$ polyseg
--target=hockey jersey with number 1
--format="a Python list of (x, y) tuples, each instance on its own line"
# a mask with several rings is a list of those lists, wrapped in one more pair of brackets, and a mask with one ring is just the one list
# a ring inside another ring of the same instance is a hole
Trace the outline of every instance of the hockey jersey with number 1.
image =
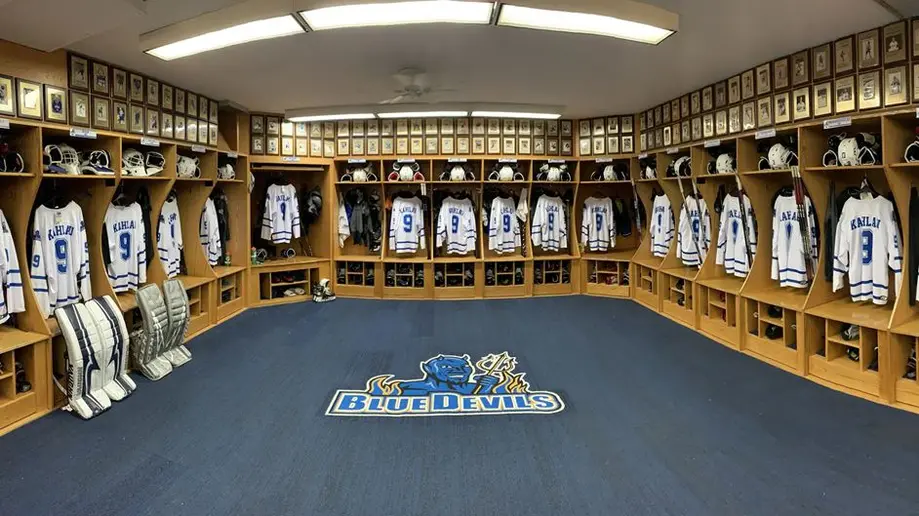
[[(779, 195), (776, 199), (774, 205), (771, 279), (779, 281), (780, 287), (806, 288), (808, 284), (806, 268), (806, 256), (799, 217), (797, 204), (794, 195)], [(805, 208), (807, 215), (806, 225), (810, 230), (811, 257), (816, 258), (818, 248), (814, 208), (809, 197), (805, 196)]]
[(616, 241), (616, 225), (613, 220), (613, 204), (610, 198), (606, 197), (601, 198), (589, 197), (584, 202), (581, 229), (581, 242), (589, 252), (605, 252), (611, 247), (615, 247)]
[(217, 265), (222, 254), (222, 244), (219, 229), (219, 223), (215, 206), (213, 200), (208, 198), (202, 211), (199, 227), (199, 240), (201, 244), (209, 265), (213, 266)]
[(20, 265), (10, 227), (2, 211), (0, 211), (0, 325), (9, 319), (9, 314), (23, 312), (25, 308)]
[(32, 252), (30, 273), (39, 308), (44, 318), (48, 318), (55, 308), (66, 306), (92, 297), (90, 278), (88, 244), (82, 210), (79, 205), (72, 201), (62, 209), (52, 209), (45, 206), (39, 206), (34, 215)]
[(851, 299), (856, 302), (872, 300), (874, 304), (883, 305), (888, 301), (889, 268), (895, 273), (895, 291), (898, 295), (902, 270), (902, 259), (900, 243), (900, 232), (895, 218), (893, 204), (888, 199), (879, 196), (867, 199), (850, 198), (844, 205), (836, 230), (833, 282), (833, 290), (837, 291), (844, 286), (844, 276), (848, 274)]
[(495, 197), (492, 202), (488, 221), (489, 239), (489, 249), (499, 254), (515, 252), (522, 244), (520, 228), (518, 222), (513, 198)]
[(410, 254), (426, 249), (425, 239), (426, 241), (423, 205), (420, 199), (416, 197), (406, 198), (397, 197), (393, 201), (389, 229), (389, 249), (399, 254)]
[(157, 241), (159, 257), (168, 278), (173, 278), (179, 274), (181, 266), (181, 252), (183, 248), (183, 239), (181, 223), (176, 198), (164, 202), (159, 219), (157, 229)]
[[(755, 256), (756, 248), (756, 231), (752, 207), (747, 196), (743, 195), (743, 210), (741, 210), (741, 202), (737, 195), (725, 195), (720, 222), (720, 228), (716, 256), (716, 264), (724, 266), (726, 273), (742, 278), (747, 276), (751, 266), (748, 262), (748, 252), (751, 259)], [(746, 212), (746, 227), (745, 229), (742, 214)], [(745, 242), (745, 230), (750, 242)]]
[(665, 257), (669, 250), (670, 245), (674, 235), (674, 226), (672, 208), (669, 198), (665, 195), (658, 195), (653, 200), (650, 226), (651, 240), (651, 250), (653, 255), (657, 257)]
[(437, 223), (436, 246), (441, 247), (446, 241), (447, 249), (447, 254), (458, 254), (463, 255), (475, 251), (476, 245), (476, 221), (471, 200), (467, 199), (456, 199), (448, 196), (443, 202), (438, 215)]

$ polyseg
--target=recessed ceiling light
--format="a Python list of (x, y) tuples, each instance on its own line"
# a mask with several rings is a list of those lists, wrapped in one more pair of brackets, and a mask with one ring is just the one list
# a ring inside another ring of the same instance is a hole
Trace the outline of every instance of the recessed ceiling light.
[(468, 115), (468, 111), (409, 111), (407, 112), (390, 112), (386, 113), (382, 112), (377, 113), (378, 118), (419, 118), (442, 117), (464, 117)]
[[(675, 32), (674, 30), (608, 15), (594, 14), (556, 10), (543, 9), (503, 4), (497, 19), (497, 25), (546, 30), (607, 36), (656, 45)], [(642, 10), (651, 6), (638, 4)], [(610, 7), (616, 7), (614, 2)]]
[(560, 114), (548, 113), (518, 112), (508, 111), (473, 111), (471, 116), (476, 117), (508, 118), (531, 119), (558, 119), (562, 116)]
[(421, 0), (386, 3), (372, 3), (327, 7), (304, 11), (299, 13), (312, 30), (321, 30), (338, 28), (429, 23), (451, 23), (490, 24), (494, 2), (457, 1), (453, 0)]
[(376, 117), (373, 113), (350, 113), (346, 114), (333, 114), (311, 115), (298, 116), (288, 117), (287, 120), (291, 122), (306, 122), (329, 121), (345, 120), (366, 119), (372, 119)]
[(192, 37), (179, 41), (160, 46), (146, 51), (146, 53), (167, 61), (209, 51), (254, 41), (275, 38), (304, 32), (303, 27), (290, 15), (277, 17), (249, 22)]

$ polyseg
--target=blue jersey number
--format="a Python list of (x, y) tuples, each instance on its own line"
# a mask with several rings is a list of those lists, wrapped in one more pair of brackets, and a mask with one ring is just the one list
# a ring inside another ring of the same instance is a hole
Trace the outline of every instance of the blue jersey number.
[(282, 220), (287, 218), (286, 217), (286, 211), (287, 207), (285, 202), (281, 202), (279, 206), (280, 212), (281, 212)]
[(597, 213), (596, 216), (596, 230), (598, 233), (602, 230), (603, 220), (603, 216), (601, 213)]
[(555, 214), (551, 212), (549, 213), (548, 214), (548, 231), (554, 231), (555, 221)]
[(873, 235), (870, 230), (864, 230), (861, 235), (862, 253), (862, 264), (867, 265), (872, 263), (873, 253)]
[(510, 214), (504, 214), (503, 217), (503, 228), (504, 232), (509, 233), (511, 230), (511, 218)]
[(451, 221), (452, 231), (453, 234), (457, 234), (459, 229), (459, 223), (460, 221), (458, 215), (452, 215)]
[(123, 233), (119, 235), (119, 247), (121, 251), (120, 255), (122, 260), (127, 260), (130, 258), (131, 244), (131, 233)]
[(57, 269), (59, 273), (63, 274), (67, 273), (68, 267), (67, 261), (68, 255), (68, 240), (60, 239), (55, 241), (54, 245), (55, 249), (55, 255), (57, 263)]
[(692, 228), (693, 235), (696, 236), (700, 236), (700, 221), (698, 220), (693, 220), (691, 224)]
[(411, 213), (405, 213), (403, 216), (403, 231), (406, 233), (411, 233), (413, 225), (413, 217)]

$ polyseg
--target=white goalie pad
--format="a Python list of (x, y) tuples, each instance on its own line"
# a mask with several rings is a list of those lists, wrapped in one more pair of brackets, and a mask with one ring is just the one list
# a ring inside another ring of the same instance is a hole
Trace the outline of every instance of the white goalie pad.
[(188, 326), (190, 317), (189, 300), (183, 284), (178, 278), (164, 282), (164, 293), (170, 331), (166, 340), (167, 350), (164, 355), (174, 366), (178, 367), (190, 361), (192, 357), (191, 352), (183, 345)]
[(113, 401), (119, 401), (130, 395), (136, 389), (136, 385), (127, 374), (128, 333), (121, 310), (109, 296), (95, 298), (84, 304), (86, 308), (93, 318), (99, 330), (100, 335), (108, 351), (109, 360), (104, 366), (105, 373), (103, 389)]
[(111, 400), (103, 388), (106, 382), (105, 366), (110, 362), (111, 346), (104, 345), (103, 339), (91, 314), (83, 304), (78, 303), (61, 308), (57, 308), (54, 313), (66, 343), (67, 352), (68, 392), (69, 403), (68, 408), (84, 419), (90, 419), (111, 407)]
[(159, 287), (153, 283), (140, 288), (136, 293), (137, 305), (141, 313), (143, 322), (141, 329), (131, 333), (131, 356), (134, 367), (150, 380), (158, 380), (170, 373), (173, 367), (171, 363), (162, 356), (167, 347), (166, 337), (170, 333), (168, 316), (165, 302)]

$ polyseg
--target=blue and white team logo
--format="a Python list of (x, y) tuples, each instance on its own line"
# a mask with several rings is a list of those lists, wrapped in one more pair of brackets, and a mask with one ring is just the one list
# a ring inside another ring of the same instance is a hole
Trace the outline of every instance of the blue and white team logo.
[(402, 380), (386, 374), (375, 376), (369, 379), (364, 390), (337, 390), (325, 414), (337, 416), (367, 416), (390, 417), (460, 415), (531, 414), (553, 414), (563, 411), (566, 405), (556, 392), (531, 390), (523, 372), (515, 373), (516, 358), (504, 352), (487, 355), (473, 365), (468, 355), (438, 355), (420, 363), (423, 377), (415, 379)]

